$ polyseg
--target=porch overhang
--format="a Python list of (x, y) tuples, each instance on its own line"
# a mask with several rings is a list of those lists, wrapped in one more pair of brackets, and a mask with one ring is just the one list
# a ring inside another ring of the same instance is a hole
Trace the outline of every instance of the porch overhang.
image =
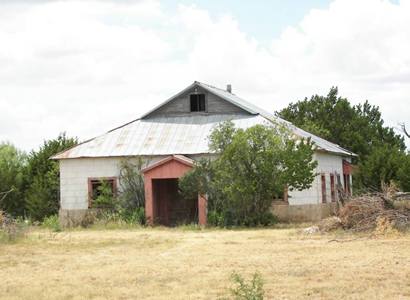
[[(170, 198), (164, 199), (165, 196), (158, 196), (154, 182), (155, 180), (168, 179), (179, 179), (194, 167), (194, 161), (186, 156), (180, 155), (172, 155), (150, 165), (142, 170), (144, 179), (145, 197), (145, 211), (148, 224), (154, 225), (159, 216), (159, 203), (170, 201)], [(206, 197), (198, 194), (198, 223), (201, 225), (206, 225), (207, 205)], [(158, 199), (158, 197), (162, 197), (162, 199)]]

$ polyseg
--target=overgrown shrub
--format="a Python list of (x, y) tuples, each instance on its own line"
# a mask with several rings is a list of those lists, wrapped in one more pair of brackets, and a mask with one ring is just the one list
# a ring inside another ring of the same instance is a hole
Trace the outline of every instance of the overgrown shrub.
[(89, 227), (91, 226), (95, 228), (111, 229), (132, 228), (141, 226), (145, 224), (145, 213), (143, 208), (140, 208), (133, 211), (127, 211), (126, 213), (123, 211), (119, 211), (101, 210), (97, 211), (93, 214), (88, 215), (85, 223), (81, 224), (84, 227)]
[(121, 218), (126, 222), (130, 224), (140, 225), (144, 225), (146, 224), (145, 211), (144, 207), (139, 207), (132, 210), (122, 210), (120, 213)]
[[(103, 180), (97, 189), (98, 195), (93, 202), (94, 206), (97, 208), (96, 213), (92, 218), (93, 223), (106, 224), (104, 225), (115, 224), (115, 226), (130, 225), (145, 225), (145, 194), (143, 178), (141, 172), (144, 162), (142, 159), (138, 159), (135, 163), (129, 160), (122, 160), (120, 167), (120, 175), (119, 180), (120, 188), (117, 195), (112, 194), (112, 189), (109, 183)], [(87, 221), (87, 226), (90, 224)]]
[(218, 226), (248, 226), (269, 225), (275, 222), (275, 218), (271, 215), (270, 210), (273, 199), (282, 196), (286, 187), (290, 190), (302, 190), (310, 187), (316, 174), (314, 172), (317, 162), (313, 160), (314, 149), (310, 140), (303, 139), (295, 140), (287, 128), (279, 124), (275, 127), (256, 125), (245, 130), (235, 128), (233, 122), (225, 122), (215, 128), (210, 137), (210, 149), (219, 155), (214, 159), (203, 159), (196, 164), (193, 170), (189, 172), (178, 181), (183, 197), (188, 199), (199, 193), (208, 195), (208, 217), (211, 224)]
[[(108, 182), (102, 181), (97, 190), (98, 195), (92, 204), (97, 208), (96, 213), (92, 218), (93, 223), (106, 224), (104, 225), (115, 224), (115, 226), (130, 225), (145, 225), (146, 221), (145, 216), (145, 197), (144, 182), (141, 171), (145, 163), (141, 158), (135, 161), (127, 160), (121, 160), (119, 182), (120, 187), (117, 195), (113, 195), (111, 186)], [(87, 221), (87, 226), (90, 224)]]
[(145, 163), (140, 157), (136, 162), (132, 162), (129, 160), (123, 160), (120, 165), (120, 178), (119, 176), (120, 191), (118, 199), (121, 209), (132, 211), (136, 210), (138, 208), (144, 208), (145, 204), (145, 199), (144, 180), (141, 171), (146, 162)]
[(98, 195), (93, 201), (93, 206), (96, 208), (104, 210), (114, 211), (118, 209), (117, 196), (113, 194), (113, 192), (110, 183), (107, 181), (102, 180), (101, 179), (100, 184), (97, 188)]
[(227, 221), (224, 214), (223, 213), (212, 210), (213, 211), (208, 211), (207, 218), (207, 223), (212, 226), (223, 227), (224, 227), (228, 226)]
[(252, 279), (248, 282), (238, 273), (234, 272), (231, 276), (231, 279), (235, 286), (230, 289), (232, 297), (236, 300), (264, 300), (264, 291), (263, 287), (264, 283), (261, 274), (257, 272), (253, 274)]
[(22, 219), (15, 219), (6, 213), (2, 211), (0, 211), (0, 242), (13, 242), (25, 236), (27, 232), (28, 228), (28, 224)]
[(52, 216), (45, 217), (42, 223), (42, 227), (47, 228), (55, 232), (59, 232), (62, 230), (60, 224), (59, 220), (58, 215), (50, 215)]

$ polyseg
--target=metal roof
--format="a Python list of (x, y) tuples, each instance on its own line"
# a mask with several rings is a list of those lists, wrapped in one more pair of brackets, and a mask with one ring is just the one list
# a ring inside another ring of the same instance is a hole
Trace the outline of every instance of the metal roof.
[[(259, 108), (229, 92), (199, 82), (195, 82), (184, 90), (141, 118), (126, 124), (56, 155), (52, 159), (63, 159), (89, 157), (149, 156), (156, 155), (168, 155), (181, 154), (186, 155), (210, 153), (208, 145), (208, 137), (217, 124), (230, 120), (234, 123), (236, 127), (245, 129), (258, 124), (273, 126), (279, 123), (290, 129), (297, 137), (310, 138), (320, 150), (346, 156), (351, 156), (355, 154), (335, 144), (307, 132), (282, 119)], [(250, 113), (250, 115), (234, 114), (177, 116), (146, 118), (150, 113), (169, 102), (195, 85), (202, 87)]]

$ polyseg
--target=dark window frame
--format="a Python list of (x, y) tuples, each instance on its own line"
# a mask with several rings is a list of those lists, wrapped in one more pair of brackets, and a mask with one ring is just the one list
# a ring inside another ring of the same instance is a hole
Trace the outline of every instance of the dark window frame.
[(322, 203), (327, 203), (327, 198), (326, 191), (327, 193), (326, 182), (326, 177), (324, 173), (322, 173), (321, 176), (321, 183), (322, 199)]
[(207, 112), (207, 106), (206, 95), (203, 93), (197, 93), (195, 94), (190, 94), (189, 97), (190, 112), (195, 112), (193, 113), (199, 112), (197, 113), (203, 112)]
[(351, 175), (349, 174), (345, 174), (343, 175), (344, 179), (344, 190), (346, 194), (346, 195), (350, 196), (352, 195), (351, 190)]
[(331, 195), (331, 202), (335, 202), (336, 200), (335, 182), (335, 178), (334, 174), (331, 173), (330, 175), (330, 179)]
[(118, 177), (91, 177), (89, 178), (88, 179), (88, 208), (93, 208), (94, 192), (94, 186), (101, 184), (101, 181), (109, 181), (112, 187), (112, 191), (114, 196), (117, 195), (118, 190), (118, 186), (117, 183)]

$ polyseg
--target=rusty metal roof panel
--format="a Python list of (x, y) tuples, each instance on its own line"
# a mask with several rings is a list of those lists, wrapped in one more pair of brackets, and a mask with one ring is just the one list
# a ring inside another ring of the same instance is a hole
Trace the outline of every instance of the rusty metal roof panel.
[(246, 128), (258, 124), (269, 123), (262, 117), (258, 115), (213, 115), (205, 116), (167, 117), (144, 120), (140, 119), (83, 143), (75, 147), (55, 156), (55, 159), (90, 157), (134, 156), (139, 155), (160, 155), (183, 154), (200, 154), (209, 152), (208, 145), (208, 137), (216, 125), (224, 121), (232, 120), (238, 128)]
[(355, 154), (335, 144), (307, 132), (280, 118), (261, 109), (229, 92), (200, 82), (194, 82), (192, 85), (159, 106), (160, 107), (193, 86), (198, 85), (202, 87), (250, 113), (250, 115), (235, 115), (229, 114), (207, 115), (175, 116), (151, 118), (144, 118), (159, 107), (145, 115), (140, 119), (133, 121), (54, 156), (53, 159), (60, 159), (90, 157), (106, 157), (150, 155), (195, 154), (209, 153), (208, 144), (208, 137), (216, 125), (227, 120), (232, 120), (238, 128), (247, 128), (257, 124), (273, 126), (280, 124), (290, 129), (296, 137), (309, 138), (315, 143), (318, 149), (344, 156), (355, 156)]
[[(77, 158), (84, 157), (104, 157), (150, 155), (195, 154), (209, 153), (208, 142), (208, 137), (216, 125), (227, 120), (232, 120), (236, 127), (245, 129), (258, 124), (262, 124), (274, 127), (274, 123), (259, 115), (208, 115), (197, 116), (173, 117), (165, 117), (142, 120), (140, 119), (83, 143), (75, 147), (55, 156), (55, 159)], [(344, 155), (353, 155), (350, 152), (336, 145), (304, 131), (292, 125), (291, 129), (297, 137), (311, 138), (318, 148), (329, 152), (338, 153)]]

